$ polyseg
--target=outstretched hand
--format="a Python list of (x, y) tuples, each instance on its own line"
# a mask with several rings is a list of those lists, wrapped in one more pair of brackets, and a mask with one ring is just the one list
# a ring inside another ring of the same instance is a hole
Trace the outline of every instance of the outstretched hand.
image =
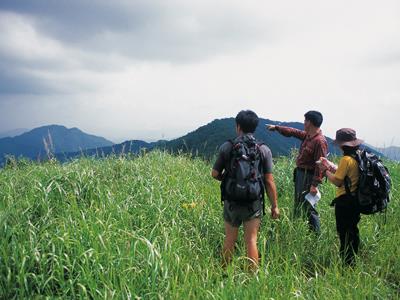
[(318, 166), (322, 172), (329, 171), (333, 173), (335, 173), (337, 169), (337, 165), (330, 161), (326, 158), (324, 157), (320, 157), (320, 159), (316, 162)]
[(276, 130), (276, 126), (271, 124), (267, 124), (266, 127), (267, 129), (271, 131), (275, 131)]

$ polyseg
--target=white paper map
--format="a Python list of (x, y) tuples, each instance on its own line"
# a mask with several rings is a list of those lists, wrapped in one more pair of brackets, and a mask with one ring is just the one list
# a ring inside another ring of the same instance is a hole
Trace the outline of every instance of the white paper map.
[(309, 193), (305, 195), (305, 199), (314, 207), (316, 204), (321, 198), (321, 194), (319, 191), (314, 195), (313, 195), (310, 193)]

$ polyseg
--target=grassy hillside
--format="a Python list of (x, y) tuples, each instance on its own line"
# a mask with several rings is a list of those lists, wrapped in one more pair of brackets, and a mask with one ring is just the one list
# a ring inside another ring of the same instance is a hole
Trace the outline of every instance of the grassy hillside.
[(259, 239), (261, 254), (261, 267), (256, 275), (244, 272), (244, 251), (241, 237), (233, 265), (225, 272), (220, 267), (220, 250), (223, 237), (223, 225), (218, 183), (210, 178), (210, 164), (201, 160), (155, 151), (136, 158), (113, 157), (100, 160), (82, 159), (63, 165), (52, 162), (39, 164), (21, 162), (0, 171), (0, 299), (47, 297), (110, 299), (373, 299), (391, 299), (400, 297), (400, 257), (398, 221), (400, 216), (399, 197), (400, 165), (393, 163), (389, 165), (394, 181), (393, 197), (385, 225), (383, 216), (363, 216), (360, 225), (362, 242), (359, 261), (354, 269), (341, 268), (333, 212), (329, 204), (334, 195), (334, 187), (325, 183), (322, 187), (323, 199), (319, 207), (322, 221), (322, 234), (318, 238), (308, 232), (306, 223), (300, 220), (294, 222), (290, 220), (293, 189), (291, 176), (294, 160), (290, 158), (282, 158), (276, 161), (275, 173), (282, 216), (277, 222), (264, 217)]

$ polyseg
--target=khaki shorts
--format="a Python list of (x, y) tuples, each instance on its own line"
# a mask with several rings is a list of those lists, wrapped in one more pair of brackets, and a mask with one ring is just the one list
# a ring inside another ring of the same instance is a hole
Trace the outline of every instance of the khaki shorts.
[(223, 212), (224, 220), (234, 227), (238, 227), (244, 222), (251, 220), (255, 218), (261, 218), (263, 214), (263, 210), (262, 201), (258, 200), (251, 203), (247, 206), (242, 206), (235, 203), (234, 202), (224, 201), (224, 207)]

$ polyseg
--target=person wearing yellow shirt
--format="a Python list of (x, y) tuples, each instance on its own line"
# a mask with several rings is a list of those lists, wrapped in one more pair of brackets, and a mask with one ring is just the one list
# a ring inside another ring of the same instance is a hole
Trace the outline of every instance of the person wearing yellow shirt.
[(335, 205), (335, 210), (336, 226), (340, 241), (340, 254), (345, 265), (354, 265), (355, 261), (355, 255), (357, 254), (360, 240), (359, 235), (358, 223), (360, 220), (360, 214), (357, 203), (356, 192), (358, 186), (359, 174), (358, 162), (355, 158), (358, 150), (363, 141), (357, 138), (355, 130), (348, 128), (342, 128), (337, 131), (334, 143), (340, 147), (344, 155), (340, 160), (336, 171), (321, 164), (325, 170), (326, 176), (330, 182), (334, 184), (337, 188), (336, 193), (336, 197), (333, 202)]

